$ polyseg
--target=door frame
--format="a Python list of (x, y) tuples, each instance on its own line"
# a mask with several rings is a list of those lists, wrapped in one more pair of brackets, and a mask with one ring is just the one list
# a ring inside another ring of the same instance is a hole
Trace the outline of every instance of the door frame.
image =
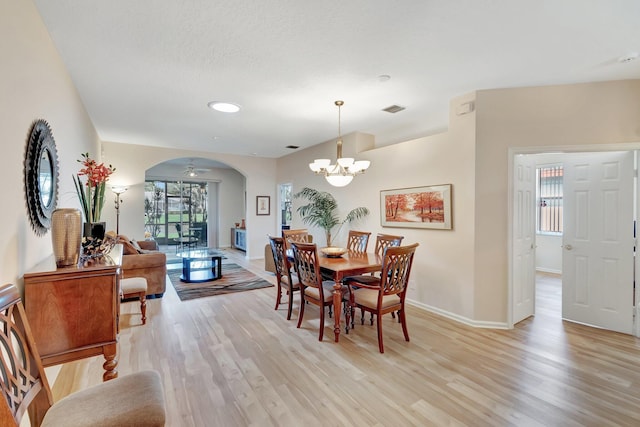
[[(629, 151), (640, 150), (640, 142), (627, 143), (554, 146), (516, 147), (508, 147), (508, 174), (507, 199), (508, 219), (507, 223), (508, 249), (508, 302), (507, 325), (510, 329), (514, 329), (514, 285), (513, 281), (514, 267), (514, 254), (513, 250), (514, 238), (513, 230), (514, 222), (514, 164), (516, 155), (555, 153), (561, 154), (586, 152)], [(633, 333), (640, 338), (640, 292), (635, 292)], [(640, 273), (640, 256), (636, 256), (634, 267), (634, 279), (636, 283), (640, 283), (639, 279)], [(640, 184), (636, 189), (636, 199), (635, 210), (640, 218)]]

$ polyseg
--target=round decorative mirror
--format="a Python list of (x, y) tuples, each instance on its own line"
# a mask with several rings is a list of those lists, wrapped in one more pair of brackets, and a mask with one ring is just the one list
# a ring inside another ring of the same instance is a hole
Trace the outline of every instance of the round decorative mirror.
[(26, 202), (31, 225), (37, 235), (44, 235), (50, 227), (51, 221), (51, 216), (57, 205), (58, 183), (58, 162), (56, 146), (49, 126), (45, 120), (37, 120), (32, 126), (27, 143), (24, 164), (24, 181)]

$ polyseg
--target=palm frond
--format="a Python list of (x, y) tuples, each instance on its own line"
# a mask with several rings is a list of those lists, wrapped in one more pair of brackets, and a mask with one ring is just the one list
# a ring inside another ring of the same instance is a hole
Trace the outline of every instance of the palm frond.
[(324, 229), (327, 237), (327, 245), (331, 245), (331, 230), (340, 224), (340, 229), (343, 224), (363, 217), (369, 214), (369, 210), (363, 206), (350, 211), (345, 220), (341, 222), (338, 216), (338, 204), (334, 197), (328, 192), (323, 192), (307, 187), (305, 187), (293, 196), (296, 198), (302, 198), (308, 200), (308, 204), (298, 207), (297, 212), (299, 213), (304, 224)]

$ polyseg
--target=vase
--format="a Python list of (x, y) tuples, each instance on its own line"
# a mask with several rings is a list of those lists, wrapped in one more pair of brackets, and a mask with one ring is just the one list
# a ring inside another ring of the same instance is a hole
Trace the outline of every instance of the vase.
[(82, 218), (79, 209), (63, 208), (54, 210), (52, 214), (51, 225), (51, 229), (53, 252), (57, 267), (61, 267), (75, 265), (78, 263), (80, 252), (82, 236)]
[(84, 223), (83, 237), (92, 237), (103, 241), (106, 229), (106, 222), (95, 222), (91, 223)]

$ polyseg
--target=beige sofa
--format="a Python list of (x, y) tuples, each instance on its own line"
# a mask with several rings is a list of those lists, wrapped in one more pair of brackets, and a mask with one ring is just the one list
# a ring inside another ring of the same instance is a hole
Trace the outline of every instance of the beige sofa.
[(147, 295), (152, 295), (158, 297), (162, 297), (166, 289), (166, 277), (167, 273), (166, 262), (166, 255), (162, 252), (160, 252), (156, 241), (141, 241), (129, 240), (126, 236), (118, 235), (118, 243), (123, 243), (123, 260), (122, 262), (123, 278), (140, 277), (144, 277), (147, 281)]

